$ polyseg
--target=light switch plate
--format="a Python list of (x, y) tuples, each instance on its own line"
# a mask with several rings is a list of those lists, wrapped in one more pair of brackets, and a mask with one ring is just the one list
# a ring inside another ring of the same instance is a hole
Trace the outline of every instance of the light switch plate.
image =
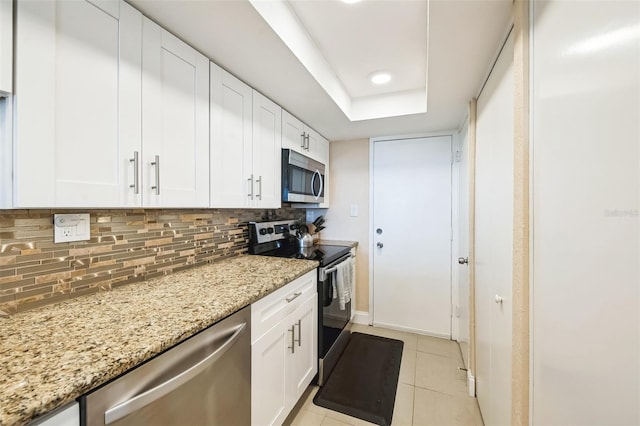
[(358, 204), (351, 204), (350, 209), (350, 216), (353, 217), (357, 217), (358, 215)]
[(54, 214), (54, 243), (78, 241), (90, 240), (90, 214)]

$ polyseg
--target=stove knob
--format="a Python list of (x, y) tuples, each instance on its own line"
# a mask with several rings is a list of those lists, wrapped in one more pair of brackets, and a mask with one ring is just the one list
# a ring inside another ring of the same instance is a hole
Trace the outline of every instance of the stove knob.
[(268, 234), (272, 234), (274, 233), (274, 229), (271, 227), (269, 228), (267, 228), (267, 230)]
[(298, 225), (295, 224), (291, 224), (289, 228), (290, 230), (294, 230), (298, 229)]
[(265, 228), (263, 228), (259, 230), (259, 234), (262, 235), (266, 235), (267, 233), (267, 229)]

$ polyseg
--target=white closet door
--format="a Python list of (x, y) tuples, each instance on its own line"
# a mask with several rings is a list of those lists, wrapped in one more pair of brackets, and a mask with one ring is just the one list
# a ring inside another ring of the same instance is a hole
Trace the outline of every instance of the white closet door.
[(143, 174), (144, 198), (143, 202), (146, 207), (207, 207), (209, 203), (209, 61), (202, 55), (153, 22), (145, 18), (143, 22), (143, 162), (141, 166)]
[(533, 283), (532, 412), (534, 425), (640, 425), (640, 1), (534, 1), (533, 20), (533, 89), (532, 93), (533, 167)]
[(513, 37), (510, 36), (477, 102), (475, 197), (475, 294), (476, 316), (476, 387), (478, 402), (486, 425), (507, 425), (511, 423), (511, 351), (513, 216), (513, 101), (514, 97), (513, 68)]

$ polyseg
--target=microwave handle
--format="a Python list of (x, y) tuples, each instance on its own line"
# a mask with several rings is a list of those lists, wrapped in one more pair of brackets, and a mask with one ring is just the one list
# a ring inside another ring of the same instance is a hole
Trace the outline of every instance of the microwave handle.
[[(319, 171), (320, 170), (316, 170), (313, 175), (312, 177), (311, 184), (311, 189), (313, 196), (317, 199), (322, 194), (324, 183), (322, 177), (322, 176)], [(319, 179), (320, 185), (319, 190), (317, 194), (313, 191), (315, 185), (314, 185), (316, 177)]]

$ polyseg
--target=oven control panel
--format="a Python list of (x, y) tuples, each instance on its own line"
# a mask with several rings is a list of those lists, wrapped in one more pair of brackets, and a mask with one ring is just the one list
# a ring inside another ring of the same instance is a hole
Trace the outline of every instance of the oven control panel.
[(250, 244), (259, 244), (267, 242), (275, 241), (286, 238), (292, 235), (295, 235), (298, 228), (297, 222), (293, 220), (284, 220), (286, 221), (263, 222), (249, 222)]

